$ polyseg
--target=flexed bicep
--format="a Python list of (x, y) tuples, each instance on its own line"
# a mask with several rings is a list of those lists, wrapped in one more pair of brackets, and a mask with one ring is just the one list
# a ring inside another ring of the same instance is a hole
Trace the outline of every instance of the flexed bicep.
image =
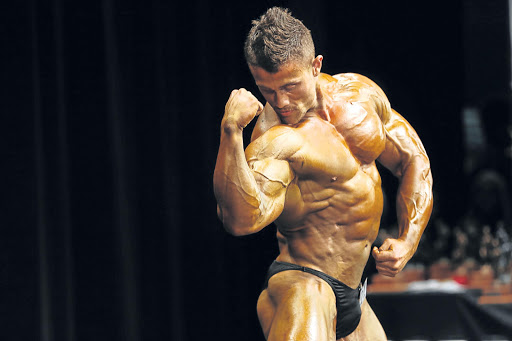
[(263, 227), (268, 225), (278, 218), (282, 212), (284, 207), (287, 188), (295, 176), (288, 162), (287, 161), (268, 158), (267, 159), (250, 161), (249, 166), (252, 170), (255, 179), (260, 189), (260, 199), (259, 208), (260, 214), (257, 220), (256, 226)]
[[(229, 144), (230, 136), (225, 136), (225, 146), (221, 140), (221, 145), (217, 163), (224, 166), (216, 167), (214, 178), (215, 192), (219, 208), (218, 213), (226, 230), (235, 235), (244, 235), (256, 233), (277, 219), (283, 210), (286, 191), (294, 176), (292, 169), (289, 162), (291, 157), (301, 146), (302, 138), (291, 127), (278, 126), (270, 129), (262, 136), (248, 145), (244, 153), (240, 155), (238, 151), (241, 144), (241, 133), (235, 136), (237, 143)], [(228, 148), (236, 145), (238, 147), (232, 150)]]

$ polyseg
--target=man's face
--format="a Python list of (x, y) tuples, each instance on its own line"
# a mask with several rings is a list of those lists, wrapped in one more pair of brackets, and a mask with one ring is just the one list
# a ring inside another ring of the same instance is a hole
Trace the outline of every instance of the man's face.
[(269, 103), (279, 116), (282, 122), (288, 124), (294, 124), (299, 122), (304, 116), (306, 112), (317, 105), (316, 96), (316, 82), (319, 72), (319, 68), (314, 67), (315, 63), (307, 67), (302, 64), (295, 62), (288, 62), (279, 68), (278, 72), (274, 73), (270, 73), (259, 67), (255, 66), (249, 66), (257, 86), (267, 102)]

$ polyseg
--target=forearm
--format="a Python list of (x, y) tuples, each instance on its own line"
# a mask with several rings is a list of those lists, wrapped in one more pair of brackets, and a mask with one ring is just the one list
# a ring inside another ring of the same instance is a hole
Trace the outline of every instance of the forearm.
[(411, 245), (411, 252), (414, 253), (417, 248), (424, 230), (429, 220), (433, 205), (432, 184), (433, 183), (428, 156), (421, 154), (413, 156), (403, 171), (397, 196), (397, 211), (399, 230), (399, 235), (398, 239), (404, 240)]
[(235, 126), (223, 122), (221, 129), (221, 140), (214, 175), (214, 190), (219, 209), (219, 217), (228, 231), (234, 234), (243, 234), (254, 233), (259, 227), (256, 223), (260, 214), (260, 203), (261, 201), (259, 188), (252, 172), (247, 163), (244, 152), (242, 130)]

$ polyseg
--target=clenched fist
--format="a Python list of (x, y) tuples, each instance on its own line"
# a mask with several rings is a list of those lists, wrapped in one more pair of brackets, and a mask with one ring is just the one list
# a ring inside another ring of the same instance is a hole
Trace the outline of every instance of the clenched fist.
[(262, 112), (263, 106), (253, 94), (242, 87), (241, 89), (233, 90), (225, 106), (225, 112), (223, 120), (223, 126), (230, 126), (235, 125), (240, 129), (244, 128), (258, 115)]
[(397, 239), (387, 238), (380, 248), (374, 247), (372, 251), (372, 254), (376, 262), (376, 267), (379, 273), (386, 276), (394, 277), (403, 269), (414, 253), (412, 245), (405, 241)]

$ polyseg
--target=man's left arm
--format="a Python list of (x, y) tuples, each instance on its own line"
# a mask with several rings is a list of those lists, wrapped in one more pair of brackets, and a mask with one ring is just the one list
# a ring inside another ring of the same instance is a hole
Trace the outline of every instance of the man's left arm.
[(387, 138), (385, 150), (377, 160), (399, 178), (399, 187), (396, 201), (399, 231), (398, 239), (386, 239), (379, 248), (374, 247), (372, 253), (376, 261), (377, 269), (381, 274), (393, 277), (401, 271), (414, 254), (417, 248), (424, 230), (429, 220), (433, 205), (432, 184), (433, 183), (429, 159), (421, 141), (412, 126), (399, 114), (392, 109), (389, 118), (383, 123)]

